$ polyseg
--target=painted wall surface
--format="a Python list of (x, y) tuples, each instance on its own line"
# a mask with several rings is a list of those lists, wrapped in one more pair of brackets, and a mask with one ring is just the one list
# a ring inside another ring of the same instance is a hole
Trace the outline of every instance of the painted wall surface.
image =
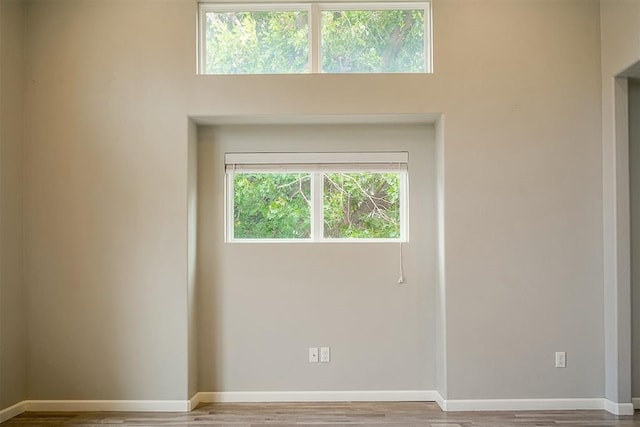
[[(26, 246), (29, 299), (29, 383), (31, 398), (185, 399), (188, 393), (187, 208), (187, 115), (202, 116), (445, 113), (445, 191), (447, 392), (450, 399), (505, 398), (602, 397), (604, 386), (602, 276), (602, 215), (599, 3), (594, 1), (434, 1), (434, 75), (195, 76), (195, 1), (82, 2), (62, 1), (27, 4)], [(569, 367), (563, 370), (553, 368), (553, 351), (568, 351)], [(237, 380), (246, 388), (263, 386), (264, 375), (252, 382)], [(211, 372), (201, 365), (201, 387), (225, 383), (205, 384)], [(225, 252), (223, 260), (245, 265)], [(251, 351), (246, 362), (250, 368), (256, 362)], [(300, 358), (287, 348), (285, 357)], [(239, 275), (233, 282), (249, 286)], [(219, 327), (200, 323), (200, 330)], [(267, 320), (278, 321), (278, 310)], [(293, 325), (283, 333), (297, 333)], [(244, 310), (234, 316), (252, 316)]]
[(631, 273), (632, 285), (631, 289), (632, 301), (632, 321), (631, 325), (632, 337), (632, 397), (640, 396), (640, 81), (630, 80), (629, 85), (629, 155), (631, 223)]
[(22, 214), (23, 185), (22, 181), (23, 165), (23, 129), (24, 23), (24, 9), (22, 1), (0, 1), (0, 352), (0, 410), (23, 400), (26, 396), (26, 315), (25, 292), (22, 275), (23, 271)]
[[(201, 387), (203, 391), (396, 390), (431, 390), (435, 388), (434, 371), (434, 301), (436, 277), (434, 126), (420, 125), (316, 125), (229, 126), (201, 129), (199, 153), (199, 247), (200, 325), (207, 325), (200, 333), (202, 350), (200, 354)], [(351, 151), (409, 151), (409, 242), (403, 244), (404, 284), (398, 285), (400, 248), (398, 243), (224, 243), (225, 190), (224, 152), (301, 151), (312, 152)], [(331, 347), (331, 363), (308, 363), (308, 347)]]
[(640, 59), (640, 2), (629, 0), (609, 0), (600, 2), (602, 93), (602, 177), (603, 182), (604, 306), (605, 352), (605, 397), (615, 402), (631, 402), (630, 312), (629, 205), (628, 134), (626, 81), (614, 78)]
[(29, 296), (28, 385), (30, 399), (186, 399), (188, 392), (187, 144), (188, 132), (187, 109), (184, 104), (186, 83), (193, 75), (193, 32), (195, 3), (180, 1), (152, 2), (111, 2), (28, 2), (27, 15), (26, 105), (28, 118), (26, 129), (26, 275)]
[[(445, 193), (447, 386), (449, 399), (553, 397), (602, 397), (604, 377), (603, 372), (601, 192), (599, 8), (598, 2), (442, 2), (434, 4), (435, 50), (440, 55), (434, 66), (448, 92), (441, 97), (445, 116)], [(567, 351), (568, 368), (554, 369), (554, 351)]]
[(198, 233), (197, 220), (198, 164), (198, 130), (196, 124), (189, 119), (188, 128), (188, 196), (187, 200), (188, 216), (188, 318), (188, 338), (189, 374), (188, 395), (190, 399), (200, 390), (199, 385), (198, 354), (198, 328), (197, 315), (198, 311), (197, 272), (197, 237)]
[(435, 367), (436, 373), (436, 389), (444, 400), (448, 399), (447, 383), (446, 324), (446, 262), (445, 255), (446, 251), (445, 232), (445, 172), (444, 168), (445, 160), (445, 137), (444, 133), (445, 123), (445, 118), (441, 116), (435, 125), (436, 136), (435, 147), (436, 169), (437, 225), (438, 257), (437, 268), (438, 280), (437, 280), (435, 312), (435, 325), (436, 329), (435, 338), (436, 363)]
[(604, 77), (609, 79), (614, 75), (633, 65), (640, 59), (640, 2), (633, 0), (605, 0), (600, 3), (601, 13), (602, 68), (606, 72)]

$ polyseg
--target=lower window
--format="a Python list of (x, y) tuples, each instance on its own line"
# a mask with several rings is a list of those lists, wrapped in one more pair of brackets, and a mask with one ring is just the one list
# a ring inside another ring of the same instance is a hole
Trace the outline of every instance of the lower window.
[[(314, 156), (310, 153), (302, 154), (306, 163), (297, 163), (302, 159), (294, 153), (260, 153), (251, 158), (249, 154), (237, 154), (227, 155), (227, 206), (226, 213), (227, 241), (277, 241), (281, 242), (316, 241), (407, 241), (407, 192), (408, 178), (406, 161), (388, 161), (370, 162), (370, 157), (363, 153), (363, 163), (308, 163)], [(296, 163), (285, 163), (289, 156), (284, 154), (294, 154)], [(330, 154), (338, 160), (344, 157), (338, 153), (322, 153), (323, 157)], [(242, 159), (256, 163), (234, 163)], [(277, 160), (277, 154), (282, 155), (281, 162), (271, 163)], [(348, 153), (351, 161), (354, 153)], [(406, 158), (405, 152), (400, 158)]]

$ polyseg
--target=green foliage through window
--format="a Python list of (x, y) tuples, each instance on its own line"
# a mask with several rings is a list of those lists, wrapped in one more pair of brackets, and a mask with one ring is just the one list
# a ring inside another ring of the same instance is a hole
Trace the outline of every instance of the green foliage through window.
[[(397, 5), (376, 2), (343, 4), (341, 10), (334, 10), (321, 4), (317, 8), (298, 3), (289, 7), (280, 5), (270, 9), (269, 4), (238, 4), (238, 10), (228, 5), (217, 6), (213, 3), (201, 5), (201, 72), (208, 74), (266, 74), (320, 72), (341, 73), (427, 72), (430, 59), (426, 57), (428, 40), (425, 40), (428, 6), (427, 2)], [(318, 19), (319, 26), (311, 26), (310, 22)], [(318, 39), (320, 43), (312, 46), (312, 38)]]
[[(316, 228), (322, 230), (322, 235), (313, 239), (401, 239), (401, 202), (402, 186), (401, 173), (373, 172), (348, 173), (344, 172), (320, 173), (230, 173), (233, 178), (233, 224), (232, 235), (234, 239), (311, 239), (314, 226), (312, 221), (321, 222)], [(312, 194), (313, 180), (321, 180), (321, 194)]]
[(425, 66), (424, 25), (424, 9), (416, 10), (368, 10), (326, 11), (322, 12), (322, 71), (333, 73), (359, 72), (363, 73), (380, 72), (423, 72)]
[(234, 175), (234, 238), (239, 239), (247, 238), (254, 239), (282, 239), (309, 238), (311, 234), (311, 216), (310, 203), (311, 195), (309, 174), (273, 173), (243, 173)]
[(324, 175), (323, 209), (325, 238), (400, 238), (400, 184), (399, 173), (329, 173)]
[(308, 13), (303, 11), (274, 12), (270, 11), (259, 11), (255, 12), (206, 12), (206, 50), (205, 73), (210, 74), (233, 74), (300, 73), (308, 71), (309, 57), (309, 44)]

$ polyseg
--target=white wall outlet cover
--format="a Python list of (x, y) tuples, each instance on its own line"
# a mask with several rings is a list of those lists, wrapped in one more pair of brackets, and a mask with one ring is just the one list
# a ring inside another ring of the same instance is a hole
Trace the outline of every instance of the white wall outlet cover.
[(556, 352), (555, 355), (555, 367), (558, 368), (565, 368), (566, 366), (566, 352)]
[(328, 347), (322, 347), (320, 351), (320, 362), (325, 363), (330, 362), (330, 348)]
[(316, 347), (310, 347), (309, 349), (308, 358), (310, 363), (318, 363), (319, 359), (318, 358), (318, 348)]

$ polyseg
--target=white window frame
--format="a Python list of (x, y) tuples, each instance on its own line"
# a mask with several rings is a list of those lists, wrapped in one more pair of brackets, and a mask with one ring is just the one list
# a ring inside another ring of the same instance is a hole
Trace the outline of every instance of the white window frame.
[(407, 72), (411, 74), (433, 73), (432, 42), (432, 23), (431, 0), (411, 2), (404, 1), (400, 2), (387, 1), (383, 2), (343, 2), (303, 3), (299, 2), (281, 3), (224, 3), (200, 2), (198, 10), (197, 41), (197, 73), (206, 76), (206, 35), (204, 30), (206, 26), (206, 13), (226, 12), (287, 11), (306, 11), (308, 15), (309, 41), (309, 73), (324, 73), (321, 69), (322, 60), (321, 55), (322, 36), (321, 31), (321, 16), (323, 11), (357, 10), (415, 10), (420, 9), (424, 10), (424, 72)]
[[(225, 243), (321, 243), (409, 242), (409, 201), (408, 152), (388, 152), (344, 153), (225, 153)], [(246, 238), (236, 239), (234, 235), (234, 173), (261, 173), (308, 173), (311, 178), (311, 224), (310, 237), (293, 239)], [(338, 172), (350, 173), (361, 172), (384, 173), (398, 173), (400, 180), (400, 204), (399, 208), (400, 226), (400, 238), (324, 238), (323, 197), (323, 173)]]

